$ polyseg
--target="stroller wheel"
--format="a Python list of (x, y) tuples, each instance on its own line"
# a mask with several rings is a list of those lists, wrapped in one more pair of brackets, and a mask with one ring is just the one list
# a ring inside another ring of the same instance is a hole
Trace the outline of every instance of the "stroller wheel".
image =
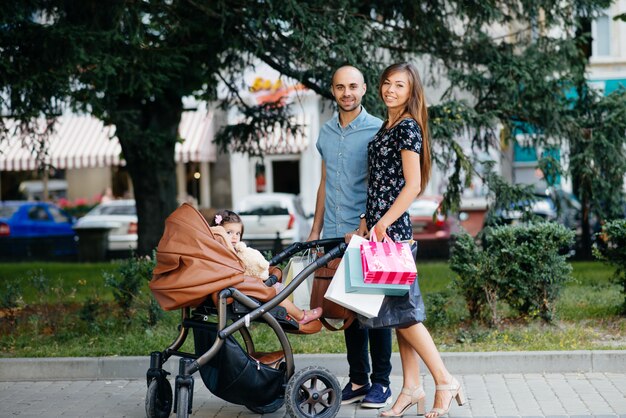
[(252, 406), (246, 405), (246, 408), (255, 413), (260, 414), (265, 414), (274, 412), (281, 408), (285, 402), (284, 398), (280, 397), (268, 404), (263, 406)]
[(332, 418), (336, 416), (341, 406), (341, 389), (338, 381), (335, 376), (326, 369), (318, 366), (311, 366), (300, 370), (293, 375), (289, 381), (286, 390), (285, 400), (287, 415), (293, 418)]
[(170, 415), (172, 407), (172, 389), (170, 383), (165, 379), (162, 380), (163, 383), (159, 386), (159, 379), (153, 379), (150, 383), (147, 391), (145, 405), (147, 418), (166, 418)]

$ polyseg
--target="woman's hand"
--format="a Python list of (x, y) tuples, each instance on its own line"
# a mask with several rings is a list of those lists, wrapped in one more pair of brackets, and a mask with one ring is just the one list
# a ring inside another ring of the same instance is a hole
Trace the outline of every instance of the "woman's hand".
[(390, 242), (391, 240), (386, 231), (387, 231), (387, 227), (379, 221), (370, 231), (370, 238), (372, 233), (374, 233), (377, 241), (383, 241), (386, 237)]

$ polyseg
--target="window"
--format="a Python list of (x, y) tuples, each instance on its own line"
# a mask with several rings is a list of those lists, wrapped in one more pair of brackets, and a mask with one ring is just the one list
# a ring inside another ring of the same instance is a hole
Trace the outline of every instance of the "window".
[(593, 34), (592, 51), (594, 56), (610, 56), (610, 46), (611, 30), (610, 19), (607, 14), (602, 14), (595, 19), (594, 22), (595, 30), (592, 30)]
[(0, 217), (5, 218), (9, 218), (17, 211), (18, 207), (19, 206), (0, 206)]
[(44, 207), (40, 206), (35, 206), (30, 209), (28, 213), (28, 217), (30, 220), (39, 221), (49, 221), (51, 220), (47, 212)]
[(70, 222), (70, 219), (62, 212), (57, 208), (52, 206), (48, 208), (53, 218), (56, 223), (66, 223)]

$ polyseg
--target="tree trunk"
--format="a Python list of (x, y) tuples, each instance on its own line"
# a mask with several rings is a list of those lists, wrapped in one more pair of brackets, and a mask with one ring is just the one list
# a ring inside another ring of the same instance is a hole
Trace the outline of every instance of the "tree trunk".
[(177, 190), (175, 156), (175, 147), (182, 110), (182, 102), (180, 97), (165, 97), (146, 104), (138, 100), (125, 100), (114, 114), (112, 118), (117, 128), (117, 133), (133, 186), (137, 209), (138, 223), (138, 255), (150, 255), (157, 246), (164, 229), (164, 221), (177, 206)]
[(590, 206), (589, 200), (585, 192), (583, 195), (581, 206), (582, 214), (581, 219), (581, 237), (580, 254), (577, 255), (577, 259), (584, 260), (592, 260), (592, 247), (590, 231), (590, 219), (589, 221), (590, 210), (589, 206)]

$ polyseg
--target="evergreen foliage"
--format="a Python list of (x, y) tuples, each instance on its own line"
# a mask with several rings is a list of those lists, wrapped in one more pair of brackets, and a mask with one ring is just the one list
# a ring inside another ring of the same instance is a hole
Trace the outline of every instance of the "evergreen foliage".
[(616, 267), (613, 279), (620, 287), (624, 296), (624, 301), (621, 308), (622, 315), (626, 315), (626, 220), (621, 219), (608, 222), (602, 227), (602, 231), (594, 249), (594, 254), (597, 258), (606, 262)]
[[(582, 109), (593, 104), (572, 101), (567, 95), (586, 59), (580, 48), (580, 21), (609, 6), (610, 0), (548, 0), (469, 2), (463, 0), (386, 2), (361, 0), (281, 0), (193, 1), (189, 0), (97, 1), (32, 0), (0, 4), (0, 101), (4, 114), (23, 122), (16, 133), (32, 140), (33, 149), (43, 149), (54, 119), (69, 105), (75, 110), (89, 112), (107, 123), (115, 124), (136, 196), (139, 222), (139, 254), (149, 254), (159, 241), (166, 216), (177, 206), (174, 155), (183, 97), (193, 95), (205, 100), (215, 100), (220, 86), (228, 93), (221, 105), (227, 110), (237, 105), (245, 116), (242, 124), (227, 127), (217, 139), (222, 149), (257, 153), (259, 137), (279, 123), (294, 131), (287, 108), (272, 103), (259, 106), (243, 103), (239, 94), (244, 69), (261, 61), (328, 99), (331, 74), (339, 65), (350, 63), (363, 70), (370, 89), (363, 101), (372, 114), (384, 115), (376, 93), (377, 78), (383, 67), (396, 60), (419, 61), (424, 84), (444, 89), (441, 97), (429, 97), (435, 161), (449, 173), (443, 211), (458, 208), (460, 192), (469, 185), (473, 171), (478, 173), (478, 152), (512, 145), (524, 131), (527, 145), (559, 147), (561, 142), (581, 137), (586, 128), (618, 149), (625, 133), (618, 119), (626, 106), (618, 97), (593, 102), (601, 117), (580, 118)], [(592, 209), (614, 207), (604, 192), (590, 199)], [(466, 154), (456, 141), (461, 136), (470, 136), (475, 152)], [(32, 118), (43, 115), (51, 120), (47, 130), (36, 129)], [(593, 157), (601, 172), (616, 160)], [(618, 190), (617, 177), (610, 175), (603, 190)], [(7, 124), (0, 122), (3, 137), (16, 132), (6, 132)]]

